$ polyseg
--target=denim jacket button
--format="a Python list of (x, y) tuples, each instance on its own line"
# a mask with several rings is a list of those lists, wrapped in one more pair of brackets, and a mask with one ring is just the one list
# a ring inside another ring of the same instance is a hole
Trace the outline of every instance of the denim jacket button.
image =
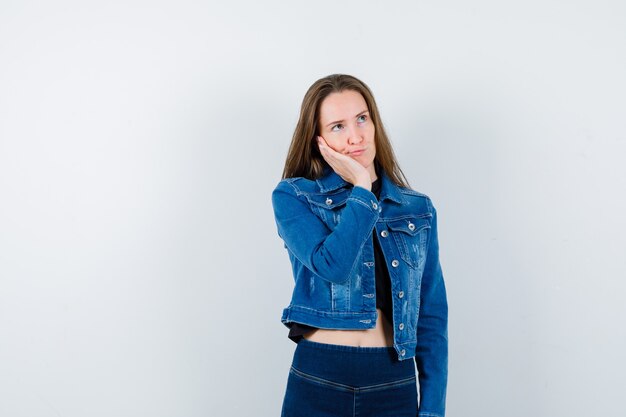
[(395, 259), (393, 260), (392, 261), (392, 267), (394, 267), (394, 268), (398, 266), (399, 265), (399, 261)]
[(382, 238), (383, 237), (387, 237), (388, 236), (388, 232), (387, 230), (383, 230), (381, 233)]
[(403, 298), (404, 296), (404, 291), (399, 291), (398, 296), (399, 298)]
[(403, 330), (404, 328), (404, 323), (400, 323), (398, 327), (400, 329), (398, 330)]
[(377, 203), (373, 202), (372, 205), (373, 209), (376, 209), (374, 210), (378, 209), (378, 207)]
[(405, 356), (406, 352), (405, 349), (403, 349), (400, 351), (400, 355), (402, 356)]
[(325, 202), (326, 202), (327, 205), (331, 205), (333, 201), (332, 199), (328, 198), (327, 198)]
[(415, 229), (415, 225), (413, 223), (409, 222), (408, 226), (410, 230), (414, 230)]

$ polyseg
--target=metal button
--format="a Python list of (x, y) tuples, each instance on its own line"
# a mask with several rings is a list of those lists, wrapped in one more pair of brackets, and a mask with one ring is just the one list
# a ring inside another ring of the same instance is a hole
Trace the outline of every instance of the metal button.
[(382, 238), (383, 237), (387, 237), (388, 236), (388, 232), (387, 230), (383, 230), (381, 233)]
[(400, 329), (398, 330), (403, 330), (404, 328), (404, 323), (400, 323), (398, 327)]
[(333, 201), (332, 199), (328, 198), (327, 198), (325, 202), (326, 202), (327, 205), (331, 205)]
[(392, 259), (392, 267), (397, 267), (399, 264), (398, 260), (394, 259), (393, 261)]
[(403, 298), (404, 296), (404, 291), (399, 291), (398, 296), (399, 298)]
[(373, 209), (376, 209), (374, 210), (378, 209), (378, 207), (377, 203), (373, 202), (372, 205)]
[(414, 230), (415, 229), (415, 225), (413, 223), (409, 222), (408, 226), (410, 230)]
[(402, 349), (400, 352), (401, 357), (402, 356), (405, 356), (406, 351), (404, 350), (406, 349)]

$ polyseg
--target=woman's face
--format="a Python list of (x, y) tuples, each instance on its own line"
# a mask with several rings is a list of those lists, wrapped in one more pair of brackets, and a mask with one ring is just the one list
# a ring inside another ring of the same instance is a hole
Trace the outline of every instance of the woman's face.
[(333, 92), (323, 100), (320, 107), (319, 128), (320, 134), (333, 150), (351, 157), (363, 165), (369, 172), (372, 180), (376, 180), (375, 168), (373, 162), (376, 154), (375, 143), (375, 126), (371, 120), (366, 102), (359, 92), (351, 90), (345, 90), (339, 93)]

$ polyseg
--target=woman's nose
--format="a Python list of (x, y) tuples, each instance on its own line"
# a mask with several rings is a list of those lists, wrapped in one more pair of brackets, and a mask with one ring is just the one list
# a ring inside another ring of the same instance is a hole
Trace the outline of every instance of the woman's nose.
[(362, 141), (362, 137), (361, 136), (355, 127), (353, 127), (349, 130), (348, 135), (349, 133), (348, 142), (351, 144), (356, 144)]

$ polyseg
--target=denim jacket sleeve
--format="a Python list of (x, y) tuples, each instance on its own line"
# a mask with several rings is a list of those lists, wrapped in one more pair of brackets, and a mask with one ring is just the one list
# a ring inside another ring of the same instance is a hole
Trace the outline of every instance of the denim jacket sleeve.
[(359, 186), (353, 186), (341, 215), (341, 220), (332, 231), (326, 225), (312, 210), (305, 196), (289, 180), (281, 180), (272, 193), (272, 203), (279, 236), (284, 240), (286, 246), (304, 266), (323, 279), (339, 284), (347, 280), (358, 259), (360, 251), (370, 235), (379, 216), (377, 197), (371, 191)]
[(417, 329), (417, 345), (415, 359), (419, 375), (420, 394), (419, 417), (444, 417), (447, 385), (448, 359), (448, 335), (447, 331), (448, 309), (446, 291), (439, 259), (439, 249), (437, 227), (437, 213), (431, 202), (433, 214), (429, 244), (425, 268), (422, 279), (421, 299)]

